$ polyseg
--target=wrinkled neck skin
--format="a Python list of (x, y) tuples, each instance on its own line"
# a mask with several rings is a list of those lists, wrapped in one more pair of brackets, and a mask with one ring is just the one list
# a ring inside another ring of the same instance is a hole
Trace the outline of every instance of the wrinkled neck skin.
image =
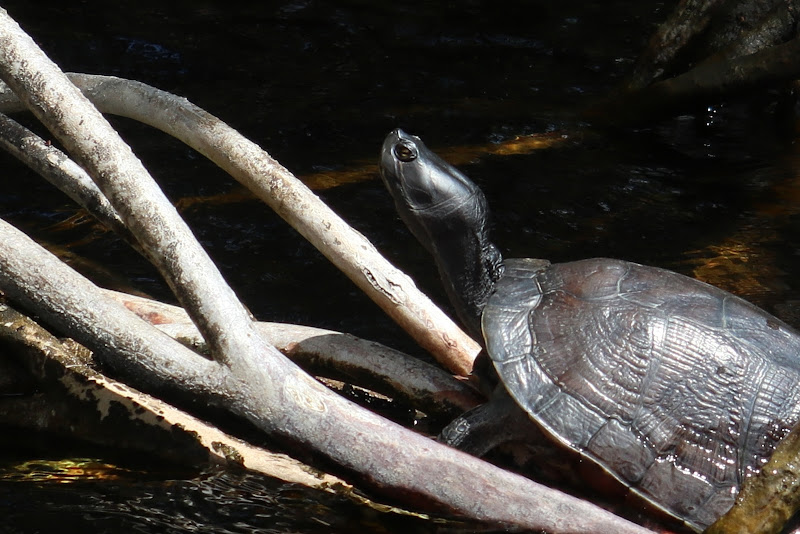
[(486, 224), (487, 210), (485, 198), (477, 188), (475, 194), (449, 213), (441, 213), (453, 206), (438, 206), (429, 213), (419, 213), (420, 220), (431, 218), (436, 224), (422, 224), (427, 233), (427, 247), (434, 258), (446, 292), (460, 319), (472, 336), (482, 342), (481, 315), (488, 299), (494, 290), (495, 284), (502, 274), (502, 257), (498, 250), (489, 240)]

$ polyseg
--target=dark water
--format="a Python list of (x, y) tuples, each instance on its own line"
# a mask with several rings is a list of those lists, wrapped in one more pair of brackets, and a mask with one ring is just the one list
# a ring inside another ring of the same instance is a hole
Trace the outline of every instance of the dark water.
[(60, 532), (122, 532), (153, 533), (276, 534), (290, 532), (317, 532), (348, 533), (355, 532), (398, 533), (433, 532), (429, 522), (418, 518), (378, 512), (340, 496), (326, 494), (256, 475), (213, 468), (196, 475), (167, 478), (165, 472), (141, 466), (124, 469), (110, 464), (84, 458), (72, 458), (69, 462), (38, 460), (4, 466), (0, 483), (0, 506), (4, 510), (0, 533)]
[[(513, 156), (481, 155), (480, 149), (461, 167), (485, 189), (494, 215), (493, 236), (508, 257), (545, 257), (558, 261), (594, 256), (617, 257), (670, 268), (715, 283), (800, 326), (796, 274), (800, 272), (796, 136), (774, 117), (775, 99), (769, 94), (699, 107), (696, 112), (636, 129), (600, 133), (587, 126), (579, 111), (620, 83), (649, 34), (672, 3), (631, 1), (591, 2), (463, 1), (434, 6), (425, 2), (309, 1), (260, 2), (256, 7), (234, 7), (224, 2), (70, 2), (56, 8), (9, 0), (2, 4), (64, 69), (134, 78), (187, 97), (240, 130), (301, 177), (328, 173), (335, 178), (375, 160), (384, 135), (395, 126), (422, 136), (433, 149), (450, 150), (493, 145), (525, 133), (562, 132), (568, 138), (557, 147)], [(404, 334), (308, 244), (259, 202), (235, 195), (241, 189), (219, 170), (165, 135), (119, 119), (115, 123), (174, 201), (232, 284), (258, 318), (334, 328), (420, 354)], [(0, 482), (0, 507), (7, 507), (0, 532), (45, 532), (82, 527), (91, 531), (204, 532), (264, 532), (392, 531), (398, 518), (378, 516), (337, 499), (327, 502), (273, 482), (221, 473), (175, 479), (136, 471), (110, 481), (100, 479), (64, 485), (28, 481)], [(108, 272), (88, 269), (101, 283), (133, 287), (163, 299), (171, 298), (153, 270), (115, 238), (87, 225), (64, 225), (76, 208), (56, 191), (6, 156), (0, 156), (4, 188), (0, 194), (0, 214), (58, 250), (74, 254), (76, 264), (102, 264)], [(317, 192), (441, 303), (442, 293), (428, 259), (394, 215), (390, 199), (373, 172), (366, 171)], [(30, 453), (52, 459), (62, 454), (57, 445)], [(413, 528), (433, 530), (434, 526), (415, 523)]]

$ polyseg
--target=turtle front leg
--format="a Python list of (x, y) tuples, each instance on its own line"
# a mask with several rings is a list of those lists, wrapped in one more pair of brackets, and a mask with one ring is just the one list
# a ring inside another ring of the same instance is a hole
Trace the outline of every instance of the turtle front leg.
[(498, 386), (489, 402), (479, 406), (459, 416), (443, 429), (437, 439), (438, 441), (478, 457), (483, 456), (498, 445), (511, 441), (524, 441), (530, 438), (533, 431), (533, 423), (527, 415), (508, 394), (503, 386)]

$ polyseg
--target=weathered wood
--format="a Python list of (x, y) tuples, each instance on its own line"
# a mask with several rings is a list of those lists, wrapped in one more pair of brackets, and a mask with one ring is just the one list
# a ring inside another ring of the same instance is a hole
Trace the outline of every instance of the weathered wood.
[[(182, 98), (138, 82), (105, 76), (71, 74), (70, 78), (102, 112), (127, 117), (157, 128), (179, 139), (213, 161), (264, 201), (319, 250), (447, 369), (457, 375), (468, 376), (480, 347), (419, 291), (411, 279), (388, 262), (363, 235), (353, 229), (324, 204), (312, 191), (259, 147), (217, 118)], [(14, 93), (0, 86), (0, 111), (10, 112), (24, 109)]]
[[(279, 386), (266, 390), (255, 387), (262, 381), (248, 382), (247, 377), (237, 377), (225, 367), (196, 354), (164, 335), (136, 337), (115, 330), (114, 335), (102, 330), (104, 325), (145, 323), (122, 305), (109, 300), (98, 288), (8, 224), (0, 220), (0, 290), (94, 351), (104, 364), (124, 376), (127, 383), (186, 389), (207, 402), (226, 408), (264, 430), (304, 448), (317, 451), (352, 474), (364, 488), (399, 499), (419, 509), (453, 513), (493, 523), (507, 524), (553, 532), (601, 532), (640, 533), (649, 532), (586, 502), (565, 495), (413, 433), (337, 396), (290, 364), (263, 358), (260, 363)], [(169, 362), (159, 362), (160, 350), (173, 353)], [(73, 315), (72, 310), (89, 307), (93, 312)]]
[[(464, 382), (457, 381), (440, 369), (403, 355), (386, 347), (335, 332), (293, 325), (261, 323), (261, 330), (274, 345), (277, 340), (279, 350), (309, 367), (319, 370), (323, 367), (330, 373), (326, 376), (357, 378), (357, 383), (403, 400), (432, 415), (451, 418), (462, 412), (475, 406), (481, 401), (481, 396)], [(138, 248), (138, 244), (90, 177), (64, 153), (12, 119), (0, 113), (0, 145), (67, 194), (104, 224)], [(202, 343), (200, 334), (183, 309), (128, 295), (110, 292), (111, 295), (146, 320), (154, 313), (163, 321), (168, 318), (172, 327), (166, 332), (173, 337), (191, 338), (194, 343)], [(165, 331), (167, 326), (162, 322), (156, 326)]]
[(0, 114), (0, 146), (59, 189), (84, 208), (108, 228), (124, 238), (133, 246), (139, 246), (106, 198), (85, 171), (60, 150), (6, 115)]
[[(379, 344), (330, 330), (292, 324), (259, 322), (257, 328), (271, 344), (308, 372), (346, 381), (392, 397), (427, 414), (449, 421), (457, 415), (476, 406), (485, 400), (478, 392), (465, 382), (456, 378), (439, 368)], [(204, 343), (199, 332), (182, 308), (145, 298), (103, 289), (104, 293), (173, 338), (191, 347), (201, 347)]]
[[(86, 334), (94, 327), (88, 313), (72, 318), (77, 299), (88, 298), (96, 308), (121, 318), (132, 313), (118, 305), (113, 306), (92, 286), (11, 226), (0, 222), (0, 288), (64, 331), (77, 332), (88, 347), (104, 357), (104, 362), (128, 380), (171, 386), (184, 385), (196, 390), (213, 384), (218, 386), (206, 396), (273, 436), (325, 455), (330, 461), (357, 475), (364, 485), (422, 505), (487, 521), (555, 532), (641, 532), (645, 530), (586, 503), (545, 488), (404, 429), (342, 399), (313, 380), (263, 340), (243, 306), (237, 302), (214, 268), (138, 161), (101, 116), (64, 77), (4, 11), (0, 9), (0, 75), (85, 167), (123, 220), (167, 278), (207, 341), (216, 360), (200, 366), (213, 373), (209, 379), (193, 365), (207, 360), (191, 352), (176, 351), (166, 366), (154, 351), (155, 361), (119, 340), (133, 341), (122, 332)], [(232, 150), (227, 156), (245, 157), (247, 151)]]
[(29, 376), (35, 378), (36, 389), (10, 396), (0, 396), (0, 423), (31, 431), (41, 431), (115, 449), (137, 452), (185, 467), (202, 468), (210, 462), (248, 469), (286, 481), (326, 491), (335, 486), (350, 487), (342, 479), (319, 472), (287, 456), (255, 447), (167, 403), (107, 377), (96, 370), (90, 356), (90, 352), (76, 344), (61, 341), (30, 319), (0, 300), (0, 350), (3, 363), (16, 363), (26, 368)]

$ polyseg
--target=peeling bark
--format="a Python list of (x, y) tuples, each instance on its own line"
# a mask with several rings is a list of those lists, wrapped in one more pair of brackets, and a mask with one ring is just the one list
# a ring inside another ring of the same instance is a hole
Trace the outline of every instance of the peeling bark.
[(104, 376), (95, 370), (88, 351), (76, 344), (68, 344), (54, 337), (32, 320), (0, 301), (0, 348), (3, 352), (2, 363), (19, 362), (36, 380), (37, 388), (10, 396), (0, 396), (0, 420), (3, 424), (82, 440), (106, 447), (138, 452), (182, 466), (201, 468), (210, 462), (233, 467), (242, 467), (289, 482), (327, 491), (333, 486), (350, 487), (342, 479), (321, 473), (287, 456), (266, 451), (224, 433), (217, 428), (162, 401)]

